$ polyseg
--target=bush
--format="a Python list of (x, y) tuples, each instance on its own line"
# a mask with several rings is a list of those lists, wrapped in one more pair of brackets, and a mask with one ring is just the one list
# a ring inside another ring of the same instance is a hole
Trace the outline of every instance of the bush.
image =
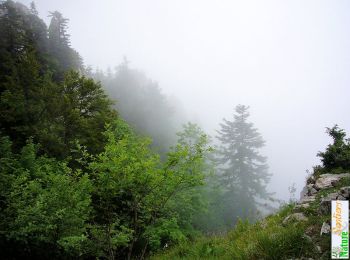
[(331, 128), (327, 128), (327, 133), (331, 136), (333, 140), (332, 144), (328, 145), (325, 152), (319, 152), (317, 156), (320, 157), (325, 171), (335, 173), (339, 173), (346, 170), (350, 170), (350, 139), (346, 139), (346, 134), (344, 130), (335, 125), (335, 126)]

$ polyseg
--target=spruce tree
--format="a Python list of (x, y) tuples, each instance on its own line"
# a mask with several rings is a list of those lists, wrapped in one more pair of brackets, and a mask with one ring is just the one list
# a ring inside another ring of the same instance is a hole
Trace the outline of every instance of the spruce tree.
[(223, 123), (220, 124), (221, 128), (218, 132), (218, 139), (221, 143), (218, 160), (221, 166), (220, 181), (225, 191), (224, 196), (227, 203), (226, 211), (227, 221), (230, 226), (235, 217), (247, 217), (253, 220), (258, 210), (259, 201), (269, 198), (270, 194), (266, 191), (266, 186), (269, 180), (270, 176), (268, 172), (268, 166), (266, 162), (267, 158), (263, 156), (259, 153), (259, 149), (263, 147), (265, 143), (261, 135), (251, 122), (248, 122), (249, 113), (248, 111), (249, 107), (242, 105), (238, 105), (235, 109), (235, 114), (232, 121), (223, 119)]
[(54, 78), (60, 81), (64, 79), (64, 73), (71, 69), (78, 70), (82, 72), (83, 68), (82, 59), (77, 51), (70, 47), (70, 36), (67, 31), (68, 29), (68, 19), (63, 17), (61, 13), (57, 11), (53, 12), (50, 12), (51, 21), (48, 30), (48, 38), (50, 54), (54, 57), (57, 64), (56, 65)]

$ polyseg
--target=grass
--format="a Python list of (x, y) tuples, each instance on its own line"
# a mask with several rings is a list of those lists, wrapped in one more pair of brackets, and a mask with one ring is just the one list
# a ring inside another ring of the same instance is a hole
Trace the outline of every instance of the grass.
[[(304, 222), (292, 222), (284, 226), (282, 223), (285, 217), (293, 213), (294, 204), (290, 204), (283, 207), (279, 212), (253, 224), (244, 221), (240, 221), (233, 230), (223, 236), (199, 237), (194, 241), (180, 244), (151, 256), (151, 259), (157, 260), (180, 259), (230, 259), (245, 260), (266, 259), (270, 260), (279, 259), (291, 259), (303, 257), (311, 257), (314, 259), (328, 259), (330, 254), (330, 236), (326, 235), (320, 236), (320, 230), (323, 222), (330, 222), (330, 215), (320, 215), (319, 206), (321, 199), (331, 193), (339, 191), (340, 187), (350, 186), (350, 178), (344, 178), (334, 187), (322, 190), (317, 193), (315, 201), (310, 203), (310, 208), (299, 209), (309, 218)], [(315, 244), (321, 247), (323, 254), (316, 250)]]
[(306, 223), (291, 223), (286, 226), (282, 226), (282, 222), (287, 215), (291, 214), (294, 205), (287, 205), (277, 214), (270, 216), (259, 222), (252, 224), (245, 221), (240, 221), (233, 230), (224, 236), (218, 237), (202, 237), (190, 243), (183, 243), (151, 257), (151, 259), (156, 259), (160, 260), (165, 259), (235, 259), (239, 260), (254, 259), (281, 259), (294, 258), (302, 256), (313, 256), (314, 248), (313, 244), (305, 235)]

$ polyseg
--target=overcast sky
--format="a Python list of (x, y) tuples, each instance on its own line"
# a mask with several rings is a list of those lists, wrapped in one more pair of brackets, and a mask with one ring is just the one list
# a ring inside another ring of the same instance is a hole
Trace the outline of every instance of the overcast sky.
[[(295, 181), (299, 193), (304, 183), (307, 169), (318, 163), (317, 152), (324, 149), (330, 140), (324, 132), (326, 126), (332, 126), (336, 123), (349, 132), (350, 128), (349, 110), (350, 52), (350, 1), (331, 0), (250, 1), (158, 0), (94, 0), (36, 0), (36, 4), (40, 16), (48, 23), (47, 12), (57, 10), (70, 19), (69, 28), (72, 45), (82, 56), (86, 64), (103, 69), (117, 66), (126, 54), (132, 66), (145, 72), (149, 77), (158, 82), (164, 93), (175, 96), (180, 100), (191, 118), (201, 123), (207, 132), (213, 134), (223, 117), (228, 118), (232, 115), (234, 106), (240, 103), (251, 106), (251, 119), (267, 141), (264, 152), (269, 158), (270, 169), (274, 175), (271, 186), (280, 198), (289, 199), (288, 187)], [(22, 0), (26, 5), (32, 1)]]

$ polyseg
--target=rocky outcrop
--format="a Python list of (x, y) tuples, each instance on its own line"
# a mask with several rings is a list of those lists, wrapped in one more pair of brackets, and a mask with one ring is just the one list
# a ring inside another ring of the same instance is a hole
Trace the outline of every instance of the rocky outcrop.
[(294, 213), (288, 216), (283, 220), (282, 224), (285, 225), (291, 222), (296, 221), (306, 221), (309, 219), (302, 213)]
[[(323, 174), (318, 176), (312, 175), (308, 177), (306, 186), (303, 189), (300, 195), (300, 199), (296, 204), (292, 213), (284, 219), (282, 224), (285, 225), (291, 223), (291, 221), (307, 221), (309, 216), (308, 212), (313, 212), (311, 216), (319, 216), (323, 218), (326, 216), (331, 216), (331, 200), (350, 200), (350, 186), (341, 187), (340, 182), (345, 178), (350, 178), (350, 173), (343, 173), (341, 174)], [(325, 237), (329, 236), (331, 231), (330, 220), (329, 220), (322, 223), (322, 227), (320, 224), (311, 224), (306, 228), (305, 232), (315, 244), (315, 250), (319, 255), (320, 259), (329, 259), (330, 252), (328, 248), (321, 248), (321, 244), (315, 241), (320, 241), (321, 237)], [(304, 260), (308, 258), (300, 258)]]
[(332, 213), (331, 212), (331, 201), (334, 200), (345, 200), (349, 199), (349, 192), (346, 196), (346, 194), (342, 194), (340, 190), (339, 192), (331, 193), (321, 199), (319, 208), (319, 212), (324, 215)]
[[(310, 176), (307, 181), (307, 184), (302, 191), (300, 195), (300, 201), (297, 203), (296, 210), (299, 210), (304, 208), (308, 208), (310, 203), (315, 201), (317, 195), (319, 191), (325, 189), (334, 187), (344, 178), (350, 178), (350, 173), (344, 173), (340, 174), (323, 174), (316, 178), (314, 176)], [(343, 187), (337, 192), (331, 193), (321, 199), (320, 204), (319, 210), (321, 214), (329, 214), (331, 210), (331, 200), (346, 200), (350, 198), (350, 186), (348, 187)]]
[(318, 178), (313, 186), (316, 190), (319, 190), (327, 188), (333, 187), (343, 178), (349, 178), (350, 176), (350, 174), (348, 173), (344, 173), (342, 174), (324, 174), (319, 176), (321, 177)]

